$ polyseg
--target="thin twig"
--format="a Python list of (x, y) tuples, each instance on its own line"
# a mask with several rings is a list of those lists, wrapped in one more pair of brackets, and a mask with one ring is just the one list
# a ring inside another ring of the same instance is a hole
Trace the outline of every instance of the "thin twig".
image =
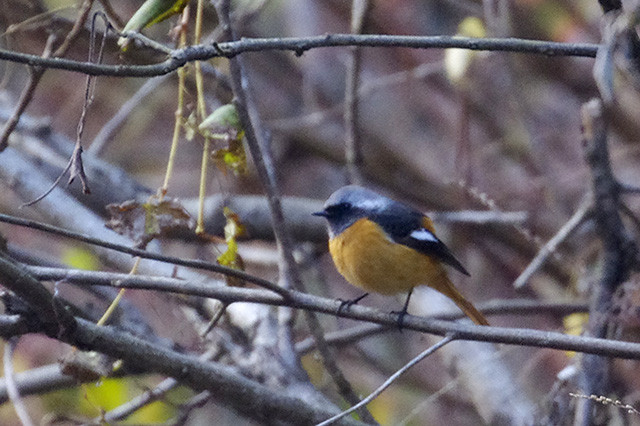
[[(29, 79), (21, 94), (14, 111), (3, 127), (0, 137), (0, 152), (4, 150), (8, 146), (9, 138), (17, 126), (20, 118), (32, 100), (39, 82), (41, 79), (44, 71), (42, 69), (31, 66), (28, 69), (29, 75)], [(41, 58), (49, 58), (52, 49), (56, 39), (55, 35), (49, 35), (46, 45)]]
[[(22, 93), (17, 106), (11, 118), (5, 125), (0, 136), (0, 152), (4, 150), (7, 146), (9, 137), (17, 125), (22, 115), (33, 98), (36, 89), (47, 67), (41, 67), (37, 64), (26, 64), (29, 65), (30, 78)], [(94, 0), (85, 0), (80, 8), (78, 15), (72, 28), (61, 45), (52, 53), (51, 52), (56, 39), (54, 35), (49, 37), (43, 54), (43, 58), (49, 60), (53, 60), (65, 54), (71, 44), (77, 37), (84, 26)], [(0, 59), (4, 59), (0, 53)]]
[(392, 375), (377, 389), (364, 399), (358, 404), (343, 412), (317, 425), (318, 426), (327, 426), (334, 423), (338, 420), (351, 413), (359, 408), (364, 406), (376, 398), (403, 374), (418, 363), (438, 350), (456, 339), (455, 334), (448, 334), (436, 344), (424, 351)]
[(180, 411), (175, 421), (168, 426), (182, 426), (186, 425), (189, 416), (196, 408), (200, 408), (205, 405), (208, 401), (212, 399), (212, 394), (208, 391), (203, 391), (190, 399), (188, 402), (184, 403), (179, 406)]
[[(362, 50), (360, 47), (355, 46), (351, 48), (349, 59), (347, 64), (344, 108), (345, 140), (345, 158), (347, 171), (350, 183), (357, 184), (362, 184), (362, 176), (360, 172), (360, 167), (362, 160), (362, 152), (358, 125), (359, 127), (358, 91), (360, 80), (360, 73)], [(351, 17), (351, 32), (355, 34), (361, 34), (370, 8), (369, 0), (352, 0)]]
[(117, 30), (121, 30), (124, 26), (124, 23), (111, 4), (110, 0), (98, 0), (103, 7), (105, 13), (111, 23), (115, 26)]
[[(135, 412), (148, 405), (163, 398), (169, 391), (180, 385), (179, 381), (173, 378), (167, 378), (153, 388), (148, 390), (136, 397), (115, 408), (110, 410), (94, 420), (97, 424), (101, 420), (108, 422), (114, 422), (123, 420)], [(208, 362), (212, 357), (212, 353), (206, 353), (199, 357), (202, 362)]]
[(547, 258), (555, 252), (558, 246), (563, 242), (588, 218), (592, 211), (592, 199), (591, 195), (587, 195), (583, 200), (576, 211), (571, 217), (549, 241), (540, 249), (535, 257), (525, 269), (517, 278), (512, 285), (516, 288), (522, 288), (528, 281), (543, 265)]

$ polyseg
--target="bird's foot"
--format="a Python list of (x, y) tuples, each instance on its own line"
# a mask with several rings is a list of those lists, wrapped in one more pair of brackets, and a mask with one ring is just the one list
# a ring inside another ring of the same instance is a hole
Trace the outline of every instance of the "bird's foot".
[(370, 293), (364, 293), (364, 294), (353, 299), (346, 300), (340, 299), (337, 300), (340, 302), (340, 306), (338, 308), (337, 312), (339, 315), (344, 308), (348, 309), (352, 306), (356, 304), (366, 297)]
[(401, 333), (403, 330), (404, 320), (407, 314), (408, 314), (406, 309), (404, 309), (400, 311), (391, 311), (390, 315), (397, 315), (396, 325)]

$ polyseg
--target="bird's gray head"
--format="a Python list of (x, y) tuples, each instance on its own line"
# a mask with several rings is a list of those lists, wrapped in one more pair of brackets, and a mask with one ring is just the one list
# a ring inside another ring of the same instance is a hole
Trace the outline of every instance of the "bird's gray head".
[(321, 216), (326, 218), (329, 224), (329, 230), (332, 237), (338, 235), (358, 220), (365, 217), (369, 217), (380, 212), (390, 205), (393, 201), (371, 190), (355, 185), (350, 185), (341, 188), (333, 193), (327, 200), (322, 211), (313, 214), (317, 216)]

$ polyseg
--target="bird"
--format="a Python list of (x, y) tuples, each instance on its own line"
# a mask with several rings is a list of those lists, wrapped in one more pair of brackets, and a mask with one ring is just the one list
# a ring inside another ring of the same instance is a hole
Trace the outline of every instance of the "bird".
[(422, 285), (429, 286), (448, 297), (477, 325), (489, 325), (487, 319), (457, 289), (450, 279), (444, 265), (450, 266), (465, 275), (470, 274), (436, 235), (432, 220), (417, 209), (357, 185), (348, 185), (337, 190), (327, 199), (322, 210), (312, 214), (327, 219), (329, 238), (329, 252), (338, 271), (349, 283), (366, 291), (364, 295), (346, 304), (356, 303), (370, 292), (386, 295), (408, 292), (403, 309), (399, 314), (398, 323), (400, 330), (414, 287)]

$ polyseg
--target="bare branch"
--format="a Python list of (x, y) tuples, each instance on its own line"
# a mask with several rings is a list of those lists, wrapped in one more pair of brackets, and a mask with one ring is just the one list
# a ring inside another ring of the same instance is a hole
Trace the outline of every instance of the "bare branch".
[(173, 51), (170, 58), (160, 63), (149, 65), (102, 65), (59, 58), (44, 58), (34, 55), (4, 50), (0, 50), (0, 60), (8, 61), (46, 68), (59, 69), (93, 75), (124, 77), (149, 77), (167, 74), (190, 62), (222, 57), (230, 58), (246, 52), (277, 50), (291, 51), (299, 55), (310, 49), (325, 47), (350, 46), (379, 47), (402, 47), (424, 49), (439, 48), (457, 48), (475, 50), (504, 51), (518, 53), (539, 54), (547, 56), (572, 56), (595, 57), (598, 46), (593, 44), (579, 43), (563, 43), (510, 38), (506, 39), (474, 38), (443, 36), (407, 36), (332, 34), (328, 35), (297, 38), (244, 38), (240, 40), (210, 45), (199, 45)]
[[(123, 360), (129, 370), (141, 372), (157, 372), (174, 378), (196, 390), (210, 389), (214, 391), (214, 398), (244, 414), (263, 421), (268, 420), (272, 422), (276, 420), (299, 425), (311, 425), (331, 415), (329, 407), (314, 405), (300, 399), (299, 394), (295, 389), (284, 390), (274, 389), (246, 378), (230, 367), (212, 362), (204, 363), (197, 357), (180, 353), (163, 348), (109, 327), (100, 327), (78, 318), (78, 325), (74, 333), (67, 338), (66, 342), (84, 349), (95, 350)], [(343, 419), (344, 425), (362, 425), (363, 423), (350, 419)]]
[[(360, 73), (362, 52), (360, 47), (352, 47), (350, 53), (347, 65), (344, 110), (343, 114), (345, 129), (345, 158), (349, 182), (355, 184), (362, 184), (362, 176), (360, 169), (362, 158), (362, 153), (359, 128), (359, 97), (357, 96), (360, 83)], [(369, 0), (353, 0), (351, 11), (351, 32), (355, 34), (361, 34), (370, 8), (370, 4)]]
[(338, 420), (364, 406), (372, 401), (376, 398), (403, 374), (418, 363), (438, 350), (449, 343), (455, 340), (455, 334), (446, 335), (446, 336), (436, 344), (424, 351), (392, 375), (377, 389), (359, 403), (347, 410), (317, 425), (318, 426), (327, 426), (333, 424)]
[[(63, 374), (60, 368), (60, 364), (56, 363), (39, 367), (15, 374), (14, 380), (17, 389), (20, 394), (24, 396), (41, 394), (60, 389), (76, 386), (79, 382), (76, 378)], [(5, 403), (8, 399), (8, 384), (6, 379), (0, 379), (0, 404)]]
[[(230, 303), (242, 301), (303, 309), (393, 327), (398, 325), (396, 316), (376, 309), (356, 305), (347, 310), (337, 310), (341, 302), (291, 290), (288, 300), (280, 296), (264, 290), (229, 287), (213, 286), (204, 283), (161, 277), (133, 276), (109, 273), (36, 267), (29, 266), (24, 269), (42, 280), (63, 280), (70, 283), (93, 285), (116, 285), (120, 287), (154, 290), (209, 297)], [(456, 333), (457, 340), (469, 340), (566, 350), (630, 359), (640, 359), (640, 344), (596, 338), (567, 335), (560, 333), (518, 328), (480, 327), (436, 319), (444, 316), (419, 317), (407, 314), (405, 328), (437, 335)], [(533, 313), (536, 309), (536, 302), (526, 301), (510, 301), (514, 306), (508, 307), (493, 306), (500, 313), (522, 311)], [(585, 310), (583, 305), (550, 304), (546, 309), (544, 302), (538, 311), (548, 310), (567, 313)]]
[(523, 287), (531, 277), (534, 274), (540, 269), (549, 256), (554, 253), (558, 245), (567, 239), (589, 216), (591, 212), (592, 202), (591, 197), (587, 196), (572, 216), (560, 229), (540, 250), (536, 256), (514, 282), (513, 287), (518, 288)]
[[(600, 338), (613, 337), (613, 329), (611, 319), (612, 299), (615, 291), (627, 278), (632, 264), (637, 254), (637, 247), (626, 231), (619, 212), (620, 204), (620, 189), (611, 167), (607, 139), (607, 123), (602, 104), (599, 100), (595, 99), (582, 106), (582, 123), (585, 154), (591, 170), (594, 199), (594, 214), (596, 229), (603, 246), (603, 261), (601, 277), (592, 297), (589, 326), (589, 334)], [(580, 392), (587, 395), (607, 395), (611, 384), (609, 375), (610, 360), (598, 356), (586, 355), (582, 358), (579, 382)], [(591, 411), (593, 404), (591, 400), (580, 400), (576, 412), (575, 425), (591, 425)]]
[(18, 296), (32, 310), (36, 320), (45, 326), (45, 332), (50, 336), (57, 336), (69, 332), (75, 325), (73, 316), (63, 307), (57, 304), (49, 292), (29, 273), (20, 265), (17, 264), (0, 254), (0, 284)]

